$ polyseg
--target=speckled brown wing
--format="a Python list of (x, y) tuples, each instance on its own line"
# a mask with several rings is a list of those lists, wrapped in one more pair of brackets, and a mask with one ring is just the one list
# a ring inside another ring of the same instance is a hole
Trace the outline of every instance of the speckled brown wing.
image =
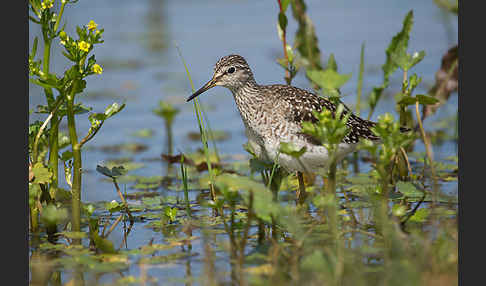
[[(302, 89), (287, 85), (274, 85), (269, 86), (277, 95), (280, 100), (284, 100), (288, 102), (289, 109), (287, 113), (287, 120), (300, 124), (305, 121), (309, 121), (314, 123), (318, 121), (312, 113), (313, 110), (321, 112), (324, 108), (330, 110), (333, 114), (336, 110), (336, 106), (334, 103), (327, 99)], [(351, 114), (347, 122), (347, 126), (350, 128), (350, 132), (343, 138), (343, 143), (353, 144), (364, 138), (372, 140), (377, 140), (381, 139), (370, 130), (376, 123), (361, 118), (353, 114), (347, 106), (343, 104), (345, 108), (343, 116), (350, 112)], [(312, 144), (320, 144), (316, 139), (311, 136), (304, 134), (301, 135)]]

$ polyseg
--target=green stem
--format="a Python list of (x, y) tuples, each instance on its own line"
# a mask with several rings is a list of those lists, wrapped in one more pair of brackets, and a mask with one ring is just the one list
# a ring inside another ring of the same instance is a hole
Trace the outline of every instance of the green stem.
[(57, 32), (60, 22), (62, 16), (64, 11), (65, 6), (67, 3), (67, 1), (61, 4), (61, 7), (58, 15), (56, 21), (54, 28), (54, 32)]
[[(406, 115), (406, 107), (403, 105), (398, 105), (399, 113), (399, 121), (401, 126), (406, 126), (407, 122)], [(402, 93), (406, 95), (410, 95), (407, 91), (407, 82), (408, 74), (406, 69), (403, 73), (402, 88)]]
[(424, 144), (426, 148), (426, 154), (429, 162), (428, 162), (431, 170), (433, 182), (434, 182), (434, 194), (432, 204), (433, 207), (435, 207), (437, 203), (438, 192), (437, 187), (437, 179), (435, 171), (432, 153), (431, 146), (430, 142), (425, 132), (421, 118), (419, 110), (419, 105), (418, 100), (415, 105), (415, 107), (416, 115), (419, 126)]
[(297, 174), (299, 184), (298, 188), (297, 199), (297, 204), (299, 205), (303, 205), (305, 201), (306, 198), (305, 183), (302, 172), (298, 171)]
[(171, 122), (170, 124), (167, 120), (165, 123), (167, 134), (167, 141), (168, 151), (167, 149), (168, 155), (172, 155), (173, 153), (173, 142), (172, 129)]
[[(59, 171), (58, 168), (59, 163), (58, 160), (58, 137), (59, 119), (55, 111), (51, 120), (51, 127), (49, 133), (49, 159), (48, 164), (53, 174), (52, 182), (51, 183), (50, 188), (57, 188), (58, 184)], [(44, 39), (45, 46), (44, 47), (44, 52), (43, 71), (45, 76), (49, 75), (50, 56), (50, 52), (52, 40), (50, 39)], [(49, 109), (54, 109), (55, 107), (53, 91), (49, 88), (45, 88), (46, 99), (48, 103)]]
[(67, 114), (69, 134), (73, 155), (73, 166), (72, 195), (72, 231), (80, 231), (80, 220), (81, 198), (81, 168), (82, 166), (80, 145), (78, 143), (78, 139), (76, 131), (75, 117), (74, 110), (74, 102), (75, 90), (77, 89), (78, 81), (79, 80), (75, 80), (73, 87), (70, 94), (67, 99)]
[[(197, 119), (200, 132), (201, 136), (201, 139), (208, 169), (209, 177), (209, 187), (212, 200), (216, 202), (216, 196), (214, 186), (214, 175), (211, 164), (209, 151), (208, 149), (207, 134), (202, 117), (201, 110), (202, 107), (200, 106), (197, 98), (195, 98), (193, 102), (194, 102), (194, 108)], [(176, 43), (175, 45), (183, 64), (193, 92), (195, 92), (195, 90), (189, 70), (180, 50)], [(215, 215), (219, 215), (216, 209), (215, 211)]]
[[(58, 184), (58, 148), (59, 150), (58, 141), (58, 130), (61, 117), (60, 119), (55, 112), (51, 120), (51, 124), (49, 144), (50, 148), (49, 159), (49, 166), (53, 173), (51, 187), (57, 188)], [(44, 41), (45, 45), (44, 50), (43, 71), (46, 76), (49, 72), (51, 46), (52, 40), (44, 36)], [(64, 11), (65, 6), (68, 2), (63, 2), (58, 15), (56, 21), (54, 28), (54, 33), (56, 33), (59, 27), (60, 22)], [(46, 96), (48, 104), (49, 105), (54, 102), (54, 97), (52, 89), (45, 89)], [(42, 35), (46, 36), (47, 32)]]
[(334, 159), (329, 166), (328, 175), (328, 181), (326, 186), (327, 192), (328, 194), (332, 194), (335, 195), (336, 189), (336, 176), (337, 164)]
[(57, 188), (58, 184), (58, 148), (59, 150), (58, 139), (59, 126), (60, 120), (56, 115), (53, 115), (51, 122), (51, 127), (49, 137), (49, 144), (50, 148), (49, 159), (49, 166), (53, 174), (52, 180), (50, 188)]
[[(341, 285), (339, 283), (342, 271), (342, 255), (340, 254), (341, 240), (339, 240), (338, 215), (337, 216), (338, 207), (337, 209), (336, 190), (336, 178), (337, 164), (336, 160), (331, 156), (332, 160), (329, 167), (328, 174), (328, 178), (326, 195), (329, 199), (329, 204), (327, 208), (328, 225), (329, 225), (330, 234), (332, 238), (333, 253), (334, 253), (336, 261), (336, 270), (334, 274), (334, 285)], [(334, 154), (334, 150), (332, 150), (331, 154)]]

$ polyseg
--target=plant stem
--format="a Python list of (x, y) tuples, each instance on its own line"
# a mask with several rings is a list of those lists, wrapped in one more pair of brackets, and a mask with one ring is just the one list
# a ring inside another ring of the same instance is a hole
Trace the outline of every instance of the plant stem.
[(50, 189), (56, 189), (58, 185), (58, 174), (59, 170), (58, 165), (58, 151), (59, 147), (58, 143), (59, 131), (59, 125), (60, 121), (57, 115), (53, 114), (51, 121), (51, 125), (49, 137), (49, 144), (50, 148), (49, 157), (49, 166), (53, 174), (52, 181), (50, 185)]
[(359, 75), (357, 87), (357, 91), (356, 108), (356, 115), (359, 116), (360, 116), (360, 111), (361, 99), (363, 82), (364, 68), (364, 54), (365, 44), (363, 43), (361, 47), (360, 60)]
[[(58, 148), (59, 150), (58, 141), (58, 130), (60, 121), (59, 118), (54, 110), (57, 110), (57, 107), (53, 106), (54, 100), (54, 96), (51, 88), (45, 89), (47, 101), (49, 107), (53, 108), (50, 131), (49, 138), (50, 136), (49, 143), (50, 150), (49, 155), (49, 166), (53, 173), (52, 181), (50, 187), (51, 188), (57, 188), (58, 184), (58, 174), (59, 170), (58, 165)], [(46, 76), (49, 74), (51, 45), (52, 39), (48, 35), (47, 31), (43, 32), (45, 46), (44, 47), (43, 72)], [(64, 8), (68, 1), (62, 3), (54, 28), (54, 33), (56, 33), (60, 23), (64, 10)], [(38, 158), (34, 158), (35, 162)]]
[(337, 164), (334, 159), (333, 161), (332, 159), (328, 172), (328, 181), (326, 185), (326, 189), (328, 194), (332, 194), (335, 195), (336, 189), (336, 176)]
[[(282, 29), (282, 40), (284, 56), (288, 67), (289, 63), (288, 56), (286, 46), (287, 46), (286, 41), (286, 29)], [(288, 85), (290, 85), (292, 80), (290, 76), (290, 73), (287, 67), (285, 70), (285, 79)], [(281, 2), (281, 0), (278, 0), (279, 10), (280, 8), (280, 13), (284, 14), (285, 12), (283, 9)]]
[(130, 222), (133, 223), (134, 220), (132, 215), (129, 209), (129, 207), (120, 189), (116, 180), (116, 178), (113, 178), (113, 182), (119, 196), (125, 207), (125, 211), (126, 210), (129, 217)]
[[(209, 179), (209, 188), (212, 200), (216, 202), (216, 196), (214, 186), (214, 173), (212, 169), (212, 165), (210, 160), (210, 156), (208, 148), (207, 136), (207, 132), (205, 128), (204, 123), (201, 112), (201, 106), (200, 106), (197, 98), (193, 99), (195, 112), (198, 122), (198, 124), (201, 136), (201, 140), (203, 144), (203, 148), (206, 159), (210, 181)], [(189, 70), (180, 50), (176, 43), (175, 44), (177, 50), (185, 68), (186, 73), (190, 83), (192, 91), (195, 92), (195, 90)], [(215, 211), (215, 215), (219, 215), (217, 209)]]
[(81, 148), (78, 143), (78, 139), (76, 131), (76, 127), (74, 109), (74, 102), (75, 90), (77, 89), (78, 81), (76, 79), (71, 90), (71, 94), (68, 95), (67, 100), (67, 114), (69, 134), (73, 155), (73, 166), (72, 173), (73, 171), (72, 190), (72, 231), (80, 231), (80, 221), (81, 199), (81, 178), (82, 174), (81, 169), (82, 165), (81, 158)]
[[(365, 43), (363, 42), (361, 46), (360, 59), (359, 73), (358, 78), (357, 89), (356, 108), (356, 112), (355, 112), (357, 116), (360, 116), (360, 111), (361, 101), (363, 81), (364, 71), (364, 57)], [(353, 155), (353, 168), (355, 173), (359, 173), (359, 163), (358, 152), (354, 152)]]
[(415, 107), (416, 115), (419, 126), (421, 132), (422, 138), (426, 148), (426, 152), (431, 170), (432, 176), (434, 183), (434, 197), (433, 195), (432, 205), (435, 206), (437, 202), (437, 179), (434, 166), (433, 165), (433, 161), (431, 147), (430, 143), (427, 136), (424, 130), (419, 110), (419, 105), (418, 100), (415, 105)]
[(64, 11), (65, 6), (67, 3), (67, 1), (63, 2), (62, 2), (58, 16), (56, 20), (56, 22), (54, 28), (54, 32), (57, 32), (60, 22), (61, 19)]
[(184, 166), (183, 160), (181, 160), (181, 173), (183, 184), (184, 192), (184, 196), (186, 211), (187, 216), (191, 219), (192, 217), (189, 199), (188, 191), (187, 176), (187, 172)]
[(297, 174), (299, 185), (297, 196), (297, 202), (300, 206), (301, 205), (304, 203), (306, 197), (305, 184), (302, 172), (298, 171)]
[(167, 133), (167, 143), (168, 149), (167, 151), (169, 155), (172, 155), (173, 153), (173, 141), (172, 128), (171, 123), (169, 123), (166, 119), (165, 124), (165, 125)]

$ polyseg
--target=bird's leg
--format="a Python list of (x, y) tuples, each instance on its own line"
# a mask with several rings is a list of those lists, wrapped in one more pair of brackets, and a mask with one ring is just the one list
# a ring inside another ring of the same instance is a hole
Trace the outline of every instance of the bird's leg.
[(306, 196), (305, 188), (305, 184), (303, 176), (303, 173), (299, 171), (297, 171), (297, 175), (299, 183), (299, 187), (297, 191), (297, 204), (301, 205), (304, 203)]

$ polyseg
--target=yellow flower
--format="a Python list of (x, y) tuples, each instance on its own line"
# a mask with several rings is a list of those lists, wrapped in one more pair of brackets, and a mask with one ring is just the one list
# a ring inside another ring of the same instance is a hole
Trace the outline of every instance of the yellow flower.
[(53, 7), (53, 1), (49, 0), (45, 0), (47, 1), (43, 1), (41, 4), (42, 8), (42, 10), (48, 9)]
[(101, 66), (97, 64), (95, 64), (92, 66), (92, 70), (94, 73), (101, 74), (102, 74), (103, 70)]
[(88, 25), (88, 30), (95, 30), (97, 28), (98, 24), (97, 24), (92, 20), (88, 23), (87, 27)]
[(60, 44), (64, 46), (66, 45), (66, 42), (63, 40), (62, 41), (61, 39)]
[(82, 41), (78, 43), (78, 48), (83, 51), (88, 52), (90, 47), (90, 44), (84, 41)]

